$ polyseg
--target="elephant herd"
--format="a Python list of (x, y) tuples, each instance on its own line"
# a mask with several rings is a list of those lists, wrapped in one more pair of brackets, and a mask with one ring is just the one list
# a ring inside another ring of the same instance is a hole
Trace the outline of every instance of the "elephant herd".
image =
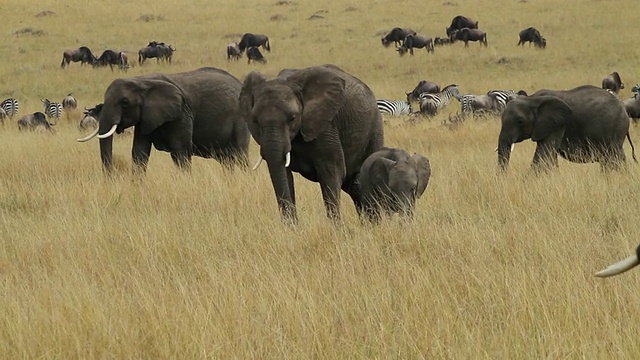
[[(96, 137), (100, 139), (100, 152), (103, 168), (107, 173), (112, 170), (112, 135), (134, 127), (132, 153), (134, 173), (145, 172), (152, 145), (158, 150), (169, 152), (176, 166), (186, 171), (190, 170), (192, 156), (216, 159), (229, 169), (235, 166), (247, 168), (250, 136), (259, 144), (260, 157), (253, 170), (266, 162), (280, 212), (285, 223), (296, 224), (297, 216), (293, 171), (310, 181), (319, 182), (327, 216), (337, 222), (340, 218), (340, 195), (342, 190), (350, 196), (361, 218), (376, 222), (385, 214), (413, 215), (416, 201), (426, 190), (431, 174), (431, 163), (424, 156), (385, 146), (383, 124), (373, 91), (362, 81), (331, 64), (300, 69), (284, 69), (272, 80), (257, 72), (250, 72), (242, 82), (224, 70), (209, 67), (176, 74), (155, 74), (114, 80), (108, 87), (98, 111), (91, 114), (98, 116), (98, 128), (80, 142)], [(626, 161), (622, 143), (629, 138), (629, 119), (621, 101), (608, 91), (591, 85), (585, 85), (569, 90), (540, 90), (532, 95), (509, 101), (503, 114), (497, 149), (499, 167), (506, 170), (513, 144), (529, 139), (537, 143), (532, 168), (545, 170), (557, 165), (557, 156), (579, 163), (599, 162), (604, 170), (619, 169)], [(636, 255), (633, 261), (629, 260), (598, 275), (608, 276), (638, 264)]]

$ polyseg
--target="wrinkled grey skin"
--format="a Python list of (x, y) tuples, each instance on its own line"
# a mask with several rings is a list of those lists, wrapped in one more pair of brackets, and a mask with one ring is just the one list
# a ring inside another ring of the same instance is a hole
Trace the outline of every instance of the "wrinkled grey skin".
[(537, 145), (532, 165), (535, 170), (557, 167), (557, 154), (570, 161), (580, 163), (599, 162), (603, 170), (617, 169), (624, 164), (625, 156), (623, 145), (629, 130), (629, 118), (621, 102), (613, 95), (605, 90), (589, 85), (585, 85), (569, 90), (563, 91), (541, 90), (528, 97), (520, 97), (509, 102), (502, 116), (502, 127), (498, 141), (498, 164), (504, 171), (508, 166), (512, 144), (531, 138)]
[(42, 132), (52, 132), (53, 130), (52, 126), (56, 124), (49, 123), (46, 119), (45, 114), (41, 112), (36, 112), (34, 113), (25, 115), (17, 121), (18, 129), (22, 131), (27, 130)]
[(640, 97), (633, 97), (623, 101), (624, 106), (627, 113), (630, 118), (636, 123), (640, 120)]
[(362, 202), (365, 210), (363, 214), (371, 221), (378, 221), (383, 211), (388, 215), (395, 213), (412, 216), (414, 212), (416, 200), (421, 197), (427, 187), (431, 174), (431, 167), (428, 159), (419, 154), (410, 155), (406, 150), (385, 147), (370, 155), (361, 166), (359, 178), (360, 191), (362, 195)]
[(602, 81), (602, 88), (604, 89), (608, 89), (612, 91), (616, 94), (618, 94), (620, 90), (625, 88), (625, 87), (618, 72), (615, 71), (605, 77)]
[[(260, 156), (266, 161), (281, 214), (285, 222), (295, 223), (297, 219), (295, 200), (295, 192), (292, 173), (296, 172), (310, 181), (319, 182), (328, 218), (339, 220), (340, 189), (349, 194), (359, 212), (362, 208), (356, 180), (361, 165), (368, 156), (383, 146), (383, 122), (373, 93), (365, 83), (332, 65), (325, 65), (291, 71), (272, 80), (268, 80), (260, 73), (252, 72), (245, 78), (240, 99), (240, 106), (253, 137), (260, 146)], [(290, 167), (285, 167), (286, 155), (290, 151)]]
[[(158, 150), (169, 152), (175, 164), (184, 170), (190, 170), (192, 156), (216, 159), (226, 166), (236, 165), (247, 166), (247, 155), (250, 138), (247, 126), (238, 111), (238, 100), (240, 93), (241, 83), (235, 77), (223, 70), (207, 67), (192, 71), (174, 74), (154, 74), (114, 80), (105, 91), (104, 104), (99, 115), (99, 134), (106, 134), (113, 125), (117, 125), (116, 132), (121, 133), (129, 127), (134, 127), (134, 136), (132, 150), (133, 165), (134, 172), (146, 169), (152, 145)], [(103, 168), (108, 171), (112, 170), (112, 136), (100, 140), (100, 150)]]

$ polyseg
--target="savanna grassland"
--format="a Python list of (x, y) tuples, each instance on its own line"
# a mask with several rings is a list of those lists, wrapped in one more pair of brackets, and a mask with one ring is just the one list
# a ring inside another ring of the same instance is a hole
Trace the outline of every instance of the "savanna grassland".
[[(361, 225), (349, 197), (342, 195), (342, 223), (334, 227), (326, 218), (318, 185), (296, 176), (299, 222), (295, 228), (282, 225), (267, 170), (225, 172), (216, 161), (195, 158), (191, 175), (180, 174), (167, 154), (153, 151), (145, 178), (135, 180), (130, 173), (131, 136), (117, 137), (114, 146), (117, 176), (108, 179), (101, 172), (97, 140), (77, 144), (80, 110), (55, 127), (55, 134), (19, 133), (14, 118), (0, 130), (0, 358), (116, 359), (203, 358), (395, 358), (399, 359), (632, 358), (640, 357), (640, 271), (602, 280), (592, 273), (631, 253), (640, 240), (640, 165), (628, 161), (628, 170), (604, 175), (597, 164), (573, 164), (561, 159), (558, 171), (538, 177), (528, 171), (535, 144), (527, 141), (516, 145), (508, 174), (498, 174), (496, 148), (500, 119), (469, 120), (456, 128), (441, 124), (460, 108), (456, 101), (431, 121), (386, 118), (384, 143), (428, 156), (434, 173), (412, 221), (385, 219), (379, 226)], [(620, 95), (629, 98), (631, 86), (640, 80), (636, 0), (604, 1), (379, 1), (359, 2), (294, 0), (226, 1), (42, 1), (4, 0), (0, 4), (0, 98), (15, 97), (21, 102), (20, 115), (41, 110), (41, 98), (59, 101), (72, 92), (82, 107), (101, 103), (104, 91), (114, 78), (160, 72), (180, 72), (204, 66), (222, 67), (241, 79), (253, 69), (274, 77), (280, 69), (334, 63), (366, 82), (379, 98), (400, 99), (422, 79), (460, 86), (463, 93), (482, 93), (492, 89), (565, 89), (588, 83), (598, 85), (605, 75), (618, 70), (628, 87)], [(442, 36), (453, 15), (473, 16), (488, 34), (489, 47), (455, 45), (400, 58), (393, 49), (380, 46), (380, 34), (398, 25), (432, 36)], [(177, 47), (172, 66), (150, 61), (125, 73), (74, 64), (61, 71), (62, 51), (87, 45), (98, 55), (107, 48), (127, 51), (135, 66), (137, 50), (154, 39)], [(225, 45), (245, 32), (268, 34), (272, 46), (267, 65), (226, 62)], [(520, 29), (535, 25), (548, 40), (547, 50), (515, 47)], [(632, 125), (631, 138), (640, 145), (640, 131)], [(25, 27), (44, 35), (14, 34)], [(259, 153), (253, 140), (250, 151), (253, 161)], [(56, 14), (35, 17), (46, 9)], [(137, 20), (151, 14), (156, 21)], [(314, 13), (324, 18), (308, 20)]]

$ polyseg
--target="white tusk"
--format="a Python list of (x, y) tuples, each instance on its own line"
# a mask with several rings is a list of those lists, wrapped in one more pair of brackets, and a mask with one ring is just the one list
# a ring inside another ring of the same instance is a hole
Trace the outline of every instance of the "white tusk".
[(605, 269), (600, 271), (595, 274), (595, 276), (600, 277), (608, 277), (620, 274), (640, 264), (640, 262), (636, 254), (629, 257), (617, 263), (611, 265)]
[(263, 160), (263, 159), (261, 156), (259, 159), (253, 167), (252, 170), (255, 171), (261, 164)]
[(104, 139), (109, 137), (113, 135), (113, 134), (116, 130), (117, 126), (117, 124), (114, 124), (110, 130), (105, 134), (100, 135), (100, 134), (96, 136), (100, 139)]
[(288, 168), (290, 164), (290, 152), (287, 152), (286, 156), (285, 157), (285, 167)]
[(94, 132), (90, 134), (86, 137), (79, 139), (76, 140), (79, 142), (85, 142), (91, 139), (97, 135), (99, 131), (99, 128), (97, 128)]
[[(511, 146), (511, 150), (512, 152), (515, 146), (515, 143), (512, 143)], [(498, 151), (498, 147), (495, 147), (497, 148), (493, 151), (496, 152)]]

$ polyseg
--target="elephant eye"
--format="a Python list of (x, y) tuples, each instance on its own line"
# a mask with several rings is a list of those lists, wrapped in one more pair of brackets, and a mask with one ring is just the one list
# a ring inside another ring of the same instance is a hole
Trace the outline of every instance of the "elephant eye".
[(130, 103), (129, 99), (125, 98), (123, 98), (120, 100), (120, 104), (124, 106), (126, 106), (130, 105)]
[(296, 119), (297, 115), (295, 114), (291, 114), (290, 116), (289, 114), (288, 122), (292, 122)]

